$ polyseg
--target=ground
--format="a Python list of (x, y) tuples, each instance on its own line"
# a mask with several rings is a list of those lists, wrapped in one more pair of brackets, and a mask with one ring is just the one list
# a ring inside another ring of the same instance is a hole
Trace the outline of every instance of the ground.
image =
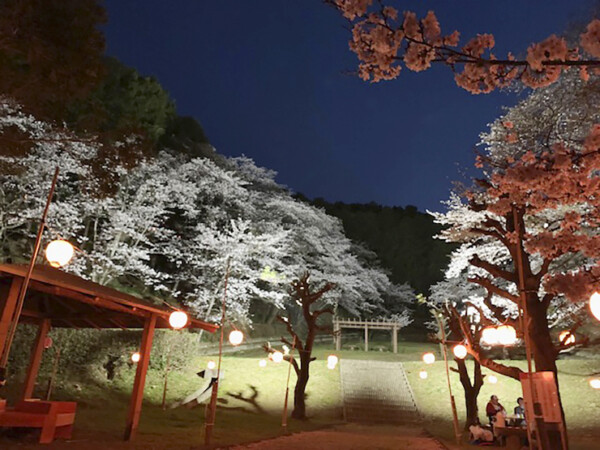
[[(135, 445), (124, 443), (121, 439), (124, 428), (128, 397), (132, 384), (134, 371), (132, 367), (124, 371), (114, 382), (84, 377), (64, 383), (57, 393), (57, 398), (80, 400), (73, 442), (58, 442), (46, 448), (74, 449), (137, 448), (152, 449), (201, 447), (203, 440), (203, 426), (204, 408), (165, 410), (160, 409), (164, 374), (156, 371), (149, 371), (146, 387), (146, 400)], [(222, 446), (259, 441), (281, 435), (281, 415), (288, 366), (270, 362), (266, 368), (259, 368), (258, 360), (264, 356), (259, 350), (224, 357), (225, 378), (221, 384), (220, 396), (224, 401), (218, 411), (213, 441)], [(443, 363), (440, 359), (431, 366), (425, 366), (419, 359), (425, 350), (438, 351), (438, 346), (419, 343), (401, 342), (398, 355), (387, 352), (368, 352), (344, 350), (336, 353), (346, 359), (374, 359), (402, 361), (423, 417), (422, 427), (447, 444), (452, 444), (451, 418)], [(592, 390), (588, 384), (588, 374), (600, 372), (600, 359), (567, 359), (559, 362), (561, 387), (573, 450), (592, 449), (600, 436), (595, 414), (600, 404), (600, 392)], [(326, 358), (333, 350), (323, 345), (314, 352), (318, 359), (313, 364), (309, 383), (307, 404), (310, 420), (304, 422), (290, 421), (290, 432), (312, 431), (344, 433), (339, 387), (339, 371), (326, 369)], [(215, 356), (197, 357), (187, 370), (170, 373), (168, 397), (169, 403), (184, 396), (197, 388), (201, 381), (194, 373)], [(518, 382), (498, 376), (498, 384), (485, 384), (480, 397), (481, 411), (492, 392), (497, 395), (508, 410), (520, 394)], [(35, 436), (31, 435), (24, 441), (6, 437), (0, 439), (0, 448), (35, 448)], [(464, 414), (462, 391), (456, 374), (452, 374), (453, 386), (460, 417)], [(251, 393), (249, 386), (255, 386), (258, 393), (255, 405), (235, 399), (227, 393), (242, 394), (247, 398)], [(422, 381), (417, 373), (424, 368), (428, 369), (429, 377)]]

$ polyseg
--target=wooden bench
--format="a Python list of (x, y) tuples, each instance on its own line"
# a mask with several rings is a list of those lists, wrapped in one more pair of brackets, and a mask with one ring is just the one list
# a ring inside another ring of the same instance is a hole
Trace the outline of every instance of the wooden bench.
[(17, 403), (14, 408), (6, 408), (6, 400), (0, 400), (0, 427), (16, 427), (37, 428), (41, 428), (39, 443), (43, 444), (50, 443), (56, 438), (71, 438), (77, 403), (73, 402), (50, 402), (34, 400), (26, 400)]

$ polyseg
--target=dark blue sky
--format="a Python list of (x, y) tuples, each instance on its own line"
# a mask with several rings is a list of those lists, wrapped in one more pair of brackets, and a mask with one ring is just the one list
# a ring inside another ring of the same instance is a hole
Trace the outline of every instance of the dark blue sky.
[[(376, 202), (388, 205), (415, 205), (422, 209), (440, 209), (440, 201), (447, 198), (453, 180), (459, 179), (463, 169), (471, 170), (478, 135), (502, 110), (503, 105), (512, 105), (517, 99), (514, 94), (471, 95), (455, 85), (450, 70), (441, 66), (416, 74), (404, 69), (397, 80), (371, 85), (343, 73), (356, 67), (356, 58), (348, 49), (348, 33), (340, 16), (318, 0), (144, 0), (106, 0), (109, 22), (106, 28), (107, 52), (146, 75), (154, 75), (176, 100), (178, 113), (196, 117), (219, 152), (228, 155), (244, 154), (279, 173), (277, 181), (309, 196), (349, 202)], [(498, 55), (523, 52), (528, 44), (564, 30), (570, 21), (585, 19), (590, 0), (550, 0), (454, 1), (395, 1), (400, 10), (412, 9), (422, 16), (429, 8), (435, 11), (445, 32), (460, 30), (464, 41), (477, 33), (491, 32), (495, 35)]]

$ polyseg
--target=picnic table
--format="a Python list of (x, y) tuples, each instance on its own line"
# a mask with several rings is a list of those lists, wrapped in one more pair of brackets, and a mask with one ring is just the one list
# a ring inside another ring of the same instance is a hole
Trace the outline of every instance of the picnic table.
[(40, 436), (39, 443), (44, 444), (50, 443), (56, 438), (70, 438), (71, 436), (77, 404), (76, 402), (65, 402), (43, 401), (32, 399), (20, 401), (12, 408), (6, 406), (6, 401), (0, 398), (0, 427), (9, 427), (40, 428)]

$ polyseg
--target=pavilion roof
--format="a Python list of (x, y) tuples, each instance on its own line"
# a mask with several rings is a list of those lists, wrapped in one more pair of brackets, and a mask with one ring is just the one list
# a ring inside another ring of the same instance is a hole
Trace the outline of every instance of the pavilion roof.
[[(72, 328), (143, 328), (146, 318), (153, 314), (157, 317), (156, 328), (170, 328), (168, 321), (169, 315), (173, 310), (165, 306), (159, 305), (99, 284), (50, 266), (36, 265), (30, 281), (20, 320), (26, 323), (39, 323), (41, 319), (50, 319), (53, 327)], [(8, 289), (12, 279), (25, 277), (28, 269), (27, 265), (0, 264), (0, 289)], [(201, 329), (215, 333), (219, 326), (190, 317), (187, 327)]]

